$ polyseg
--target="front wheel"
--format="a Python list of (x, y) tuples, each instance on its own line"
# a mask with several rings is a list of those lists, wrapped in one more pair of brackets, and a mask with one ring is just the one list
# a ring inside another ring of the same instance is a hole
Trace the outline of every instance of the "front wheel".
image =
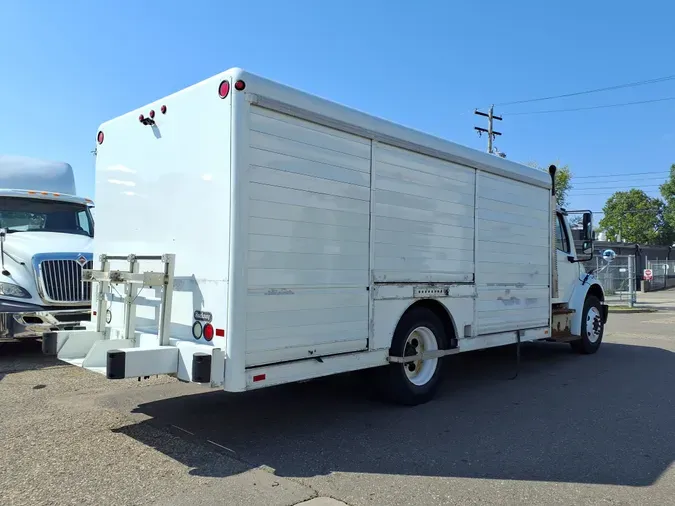
[[(415, 405), (427, 402), (433, 398), (441, 379), (442, 365), (442, 359), (438, 358), (425, 359), (406, 363), (392, 363), (384, 368), (381, 379), (384, 392), (389, 399), (400, 404)], [(394, 333), (390, 350), (390, 355), (399, 357), (412, 356), (420, 354), (426, 351), (433, 351), (446, 348), (447, 339), (442, 322), (433, 312), (425, 308), (414, 308), (403, 315)]]
[(602, 308), (601, 303), (595, 296), (589, 295), (586, 299), (583, 311), (581, 325), (581, 339), (571, 342), (570, 344), (573, 350), (582, 354), (593, 354), (599, 349), (604, 335), (604, 325), (602, 319)]

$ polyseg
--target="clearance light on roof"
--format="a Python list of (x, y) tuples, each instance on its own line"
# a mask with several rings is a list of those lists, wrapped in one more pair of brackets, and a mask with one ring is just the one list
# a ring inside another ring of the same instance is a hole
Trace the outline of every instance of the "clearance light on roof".
[(160, 110), (162, 114), (166, 114), (167, 110), (167, 109), (166, 105), (162, 105), (160, 109)]
[(152, 119), (154, 119), (155, 115), (155, 111), (154, 110), (150, 110), (149, 113), (149, 117)]
[(242, 91), (245, 89), (246, 85), (244, 81), (243, 80), (239, 80), (237, 81), (236, 81), (234, 86), (237, 91)]
[(221, 99), (223, 99), (227, 97), (229, 93), (230, 87), (229, 81), (225, 80), (220, 83), (218, 90), (219, 95)]
[[(63, 194), (56, 192), (39, 191), (33, 190), (25, 190), (25, 194), (26, 193), (30, 195), (42, 195), (47, 196), (52, 195), (50, 196), (59, 197)], [(93, 204), (93, 201), (89, 199), (85, 199), (84, 198), (85, 202)]]
[(97, 135), (97, 140), (98, 144), (102, 144), (104, 140), (104, 133), (101, 131), (99, 131)]

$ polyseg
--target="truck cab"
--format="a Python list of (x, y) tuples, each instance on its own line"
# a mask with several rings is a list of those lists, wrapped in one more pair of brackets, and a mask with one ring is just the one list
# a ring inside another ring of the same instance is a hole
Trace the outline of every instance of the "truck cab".
[(72, 168), (68, 163), (51, 162), (22, 157), (0, 156), (0, 343), (26, 338), (40, 338), (44, 332), (76, 328), (84, 321), (91, 320), (91, 286), (83, 281), (82, 270), (92, 266), (94, 222), (91, 210), (94, 202), (77, 196)]
[[(593, 275), (593, 271), (585, 268), (584, 264), (593, 258), (593, 245), (592, 214), (589, 210), (569, 211), (558, 206), (553, 220), (552, 249), (554, 257), (552, 261), (552, 318), (551, 327), (552, 337), (557, 341), (568, 341), (575, 350), (585, 353), (594, 353), (600, 345), (604, 326), (608, 317), (608, 306), (606, 305), (604, 291), (599, 280)], [(572, 231), (572, 222), (576, 223), (580, 231), (581, 244), (577, 248)]]

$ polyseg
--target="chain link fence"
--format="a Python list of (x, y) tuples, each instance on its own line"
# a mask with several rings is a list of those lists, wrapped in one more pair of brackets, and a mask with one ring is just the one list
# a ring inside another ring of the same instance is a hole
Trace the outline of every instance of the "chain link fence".
[(675, 287), (675, 260), (656, 260), (647, 262), (647, 268), (652, 270), (652, 278), (650, 282), (650, 290), (661, 290), (667, 288)]
[(587, 269), (594, 268), (594, 274), (598, 278), (604, 289), (607, 303), (614, 304), (623, 304), (631, 306), (637, 302), (637, 285), (638, 275), (636, 272), (635, 256), (632, 255), (628, 256), (617, 256), (610, 262), (599, 256), (595, 256), (587, 265)]

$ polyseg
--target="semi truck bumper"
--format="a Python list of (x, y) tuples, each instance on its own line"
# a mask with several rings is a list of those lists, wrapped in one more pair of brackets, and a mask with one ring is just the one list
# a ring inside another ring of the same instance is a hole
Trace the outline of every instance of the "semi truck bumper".
[(136, 334), (135, 340), (108, 338), (102, 333), (92, 330), (72, 330), (45, 333), (43, 337), (43, 352), (50, 355), (56, 355), (59, 360), (104, 375), (109, 379), (142, 378), (157, 375), (171, 375), (182, 381), (208, 384), (213, 387), (222, 387), (224, 382), (225, 352), (219, 348), (182, 339), (170, 339), (169, 345), (161, 346), (157, 344), (157, 336), (152, 334)]
[(91, 320), (91, 308), (64, 309), (60, 308), (49, 308), (33, 305), (10, 302), (0, 301), (0, 342), (13, 342), (23, 339), (32, 339), (41, 338), (45, 332), (75, 329), (83, 322)]

